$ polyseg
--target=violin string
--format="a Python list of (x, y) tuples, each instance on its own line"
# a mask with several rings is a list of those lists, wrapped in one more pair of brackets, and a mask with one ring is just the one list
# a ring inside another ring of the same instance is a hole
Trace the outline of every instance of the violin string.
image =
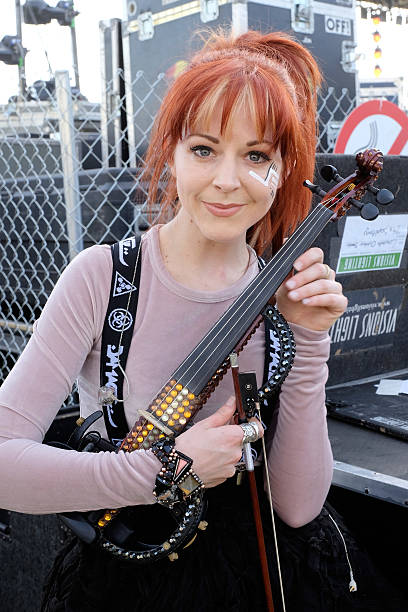
[[(251, 292), (245, 298), (238, 313), (233, 314), (216, 333), (212, 340), (213, 343), (225, 328), (230, 326), (230, 322), (234, 316), (238, 315), (238, 319), (234, 323), (238, 324), (247, 313), (252, 303), (251, 298), (260, 285), (264, 285), (271, 278), (267, 278), (279, 273), (282, 270), (283, 266), (276, 268), (282, 258), (292, 255), (296, 248), (301, 247), (301, 241), (298, 236), (294, 236), (299, 229), (300, 237), (304, 240), (305, 236), (301, 236), (310, 228), (307, 226), (312, 225), (312, 230), (318, 223), (312, 224), (314, 216), (320, 217), (318, 213), (327, 209), (319, 209), (316, 213), (316, 209), (305, 219), (309, 222), (305, 225), (301, 224), (288, 241), (291, 243), (286, 243), (286, 252), (280, 255), (280, 257), (275, 261), (273, 266), (263, 274), (260, 280), (259, 275), (254, 279), (252, 288), (250, 285)], [(193, 376), (185, 386), (189, 386), (199, 371), (204, 368), (207, 361), (213, 356), (224, 340), (224, 336), (222, 336), (220, 341), (206, 357), (206, 359), (202, 360), (205, 351), (200, 352), (195, 359), (182, 375), (185, 376), (194, 366), (200, 359), (200, 367), (195, 370)], [(204, 337), (195, 349), (196, 351), (207, 338), (211, 331)], [(248, 307), (244, 310), (241, 308), (250, 300)], [(289, 247), (294, 247), (291, 252)], [(294, 239), (299, 240), (296, 243)]]
[[(288, 250), (292, 243), (295, 248), (293, 250), (298, 246), (295, 241), (299, 239), (298, 233), (301, 236), (307, 230), (309, 225), (313, 225), (311, 229), (315, 228), (313, 224), (315, 217), (319, 218), (319, 213), (325, 212), (327, 209), (327, 203), (330, 203), (336, 199), (334, 197), (325, 199), (326, 204), (323, 208), (320, 203), (315, 208), (306, 218), (303, 223), (298, 226), (282, 249)], [(259, 275), (253, 280), (253, 286), (250, 285), (247, 289), (251, 287), (251, 291), (249, 295), (247, 295), (243, 303), (244, 306), (246, 301), (248, 301), (261, 284), (265, 284), (266, 279), (263, 277), (267, 275), (262, 275), (262, 279), (259, 279)], [(188, 388), (192, 381), (195, 373), (195, 376), (208, 360), (215, 352), (223, 341), (223, 337), (221, 340), (206, 359), (196, 371), (185, 385)], [(201, 358), (205, 351), (202, 351), (195, 359), (181, 376), (186, 376), (196, 363)], [(268, 272), (278, 273), (283, 266), (275, 271), (275, 267), (283, 257), (289, 255), (285, 252), (280, 254), (274, 265)], [(227, 319), (222, 328), (218, 330), (212, 341), (214, 341), (217, 337), (230, 322), (234, 315)], [(136, 274), (137, 264), (141, 250), (141, 244), (140, 242), (133, 273), (132, 285)], [(212, 330), (210, 330), (201, 340), (194, 350), (198, 350), (200, 346), (205, 343)], [(126, 399), (130, 396), (129, 382), (125, 374), (125, 378), (128, 384), (128, 393)], [(248, 312), (248, 307), (243, 313), (241, 309), (240, 319)], [(119, 342), (119, 348), (121, 345), (123, 332), (123, 328)], [(181, 369), (186, 360), (185, 361), (176, 369)], [(128, 307), (129, 307), (131, 297), (129, 294)], [(171, 390), (175, 390), (176, 383)], [(126, 401), (123, 399), (118, 401)], [(268, 263), (266, 267), (267, 269), (269, 264)], [(279, 255), (279, 250), (277, 255)]]
[[(288, 247), (288, 242), (292, 243), (297, 236), (296, 235), (301, 229), (306, 230), (305, 222), (309, 225), (313, 220), (313, 216), (318, 216), (318, 205), (295, 231), (289, 239), (285, 246)], [(120, 399), (118, 397), (115, 401), (123, 403), (130, 397), (130, 385), (124, 369), (119, 360), (119, 367), (127, 383), (127, 397)], [(254, 285), (250, 294), (245, 299), (242, 305), (250, 298), (260, 285), (265, 283), (265, 279), (259, 280), (258, 275), (254, 280)], [(138, 262), (141, 250), (141, 240), (140, 242), (133, 271), (132, 284), (134, 284)], [(190, 365), (185, 372), (181, 376), (186, 376), (203, 354), (203, 350)], [(223, 341), (223, 337), (204, 362), (201, 363), (201, 368), (210, 359)], [(214, 341), (217, 337), (230, 322), (234, 316), (231, 316), (217, 332), (212, 341)], [(207, 339), (211, 332), (211, 329), (201, 340), (194, 350), (197, 350)], [(125, 321), (124, 322), (119, 341), (118, 351), (122, 344), (122, 340), (124, 331)], [(131, 296), (131, 292), (128, 297), (127, 310), (129, 310)], [(188, 388), (194, 378), (190, 378), (185, 386)], [(200, 372), (200, 367), (194, 372), (193, 376)], [(241, 317), (247, 313), (248, 307), (242, 314), (241, 310)], [(178, 369), (182, 368), (183, 364), (186, 360), (184, 360)], [(170, 391), (174, 390), (176, 385), (174, 385)], [(273, 267), (274, 273), (279, 272), (279, 268), (276, 272)], [(276, 263), (279, 263), (279, 257)], [(281, 254), (280, 259), (284, 256)]]
[[(245, 298), (238, 313), (233, 313), (216, 333), (211, 342), (215, 342), (234, 317), (238, 316), (236, 324), (246, 315), (252, 303), (251, 297), (258, 288), (270, 279), (273, 275), (277, 274), (283, 269), (283, 265), (277, 268), (276, 267), (284, 257), (289, 257), (298, 247), (303, 246), (301, 241), (305, 242), (310, 232), (306, 230), (314, 229), (319, 223), (314, 223), (314, 216), (321, 220), (323, 216), (318, 213), (326, 212), (328, 209), (317, 206), (299, 227), (295, 231), (281, 250), (285, 250), (285, 253), (278, 252), (279, 257), (269, 269), (271, 262), (263, 269), (263, 274), (257, 275), (253, 281), (253, 285), (249, 285), (250, 292)], [(195, 376), (204, 367), (207, 362), (215, 353), (224, 340), (223, 335), (218, 343), (203, 361), (204, 350), (198, 355), (181, 376), (186, 376), (199, 360), (201, 365), (195, 370), (193, 375), (185, 385), (188, 388)], [(194, 351), (198, 349), (207, 339), (213, 330), (210, 330), (202, 339), (199, 344), (195, 347)], [(245, 310), (241, 309), (249, 300), (249, 304)], [(178, 369), (183, 367), (183, 362)], [(263, 277), (260, 280), (259, 276)]]

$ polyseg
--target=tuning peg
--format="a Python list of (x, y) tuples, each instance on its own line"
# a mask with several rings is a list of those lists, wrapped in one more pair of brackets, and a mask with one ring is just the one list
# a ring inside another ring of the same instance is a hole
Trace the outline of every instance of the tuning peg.
[(379, 214), (379, 210), (374, 204), (361, 202), (353, 198), (349, 198), (349, 202), (360, 211), (360, 215), (364, 220), (371, 221), (377, 218)]
[[(394, 200), (394, 196), (390, 190), (384, 188), (380, 189), (371, 185), (367, 186), (367, 190), (376, 195), (376, 199), (377, 203), (384, 206), (390, 204)], [(338, 183), (343, 180), (334, 166), (330, 165), (324, 165), (320, 170), (320, 174), (325, 181), (329, 182), (334, 181)]]
[[(378, 208), (374, 204), (370, 203), (365, 203), (358, 200), (354, 198), (350, 198), (348, 202), (358, 209), (362, 218), (369, 221), (374, 220), (378, 217), (379, 213)], [(323, 189), (307, 180), (305, 180), (302, 184), (314, 193), (322, 197), (327, 194)], [(331, 169), (326, 171), (328, 176), (328, 172), (332, 173), (332, 168), (337, 174), (337, 170), (332, 166), (326, 166), (323, 168), (327, 168)]]
[(379, 210), (374, 204), (370, 203), (365, 203), (362, 208), (360, 212), (360, 216), (364, 219), (368, 221), (370, 221), (375, 220), (378, 216), (379, 214)]
[(379, 204), (384, 206), (389, 204), (394, 200), (394, 196), (392, 192), (385, 188), (378, 190), (377, 194), (376, 195), (376, 200)]
[(338, 173), (337, 168), (331, 165), (324, 165), (320, 170), (320, 174), (325, 181), (330, 182), (334, 180), (334, 181), (339, 182), (343, 179), (342, 178)]
[(309, 180), (305, 180), (303, 183), (304, 186), (308, 188), (311, 192), (316, 194), (320, 196), (320, 197), (324, 197), (325, 196), (327, 192), (322, 189), (321, 187), (310, 182)]

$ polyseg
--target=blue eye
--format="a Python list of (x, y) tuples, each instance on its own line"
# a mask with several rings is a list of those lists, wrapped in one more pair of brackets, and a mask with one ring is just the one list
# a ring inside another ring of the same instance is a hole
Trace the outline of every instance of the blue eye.
[(265, 153), (260, 151), (252, 151), (248, 153), (249, 160), (256, 163), (262, 163), (266, 161), (270, 161), (270, 160), (269, 156)]
[(209, 147), (204, 145), (198, 145), (190, 148), (190, 150), (198, 156), (203, 158), (205, 157), (209, 157), (212, 151), (213, 150)]

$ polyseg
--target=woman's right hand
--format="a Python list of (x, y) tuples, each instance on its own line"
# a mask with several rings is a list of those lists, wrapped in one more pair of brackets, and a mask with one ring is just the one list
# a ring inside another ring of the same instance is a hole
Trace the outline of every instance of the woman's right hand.
[(241, 460), (243, 433), (242, 428), (232, 423), (232, 419), (235, 411), (235, 398), (231, 397), (222, 407), (213, 414), (199, 422), (176, 438), (175, 448), (193, 459), (193, 469), (204, 483), (206, 488), (217, 486), (235, 474), (235, 466)]

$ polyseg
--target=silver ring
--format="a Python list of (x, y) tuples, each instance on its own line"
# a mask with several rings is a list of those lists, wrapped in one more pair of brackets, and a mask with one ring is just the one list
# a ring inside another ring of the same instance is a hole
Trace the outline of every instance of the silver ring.
[(259, 422), (255, 420), (248, 422), (256, 429), (257, 435), (257, 439), (260, 439), (261, 435), (259, 426), (260, 426)]
[(251, 443), (257, 441), (259, 438), (259, 430), (257, 424), (253, 422), (246, 422), (248, 423), (243, 423), (239, 425), (244, 433), (243, 437), (242, 444)]

